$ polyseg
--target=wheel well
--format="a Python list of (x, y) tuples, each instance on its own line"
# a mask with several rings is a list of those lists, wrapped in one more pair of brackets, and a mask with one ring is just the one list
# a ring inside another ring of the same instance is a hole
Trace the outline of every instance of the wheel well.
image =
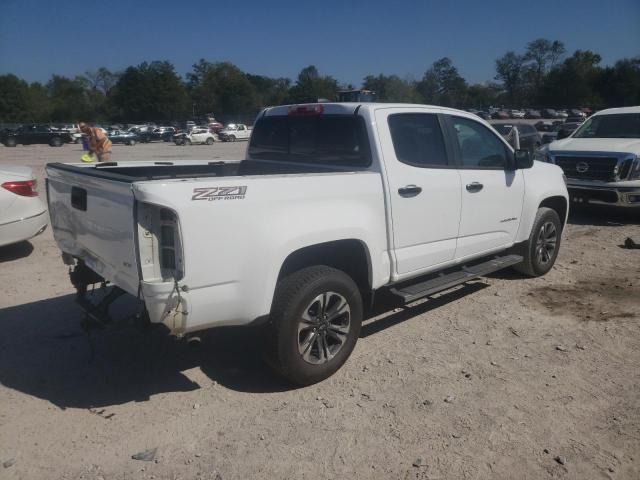
[(556, 196), (547, 198), (540, 203), (539, 207), (545, 207), (553, 209), (557, 212), (564, 228), (566, 219), (567, 207), (567, 201), (564, 197), (560, 196)]
[(363, 293), (371, 291), (371, 270), (368, 252), (366, 247), (361, 241), (353, 239), (346, 239), (318, 244), (302, 248), (290, 254), (283, 263), (278, 277), (278, 281), (287, 275), (306, 267), (318, 265), (326, 265), (345, 272), (353, 279)]

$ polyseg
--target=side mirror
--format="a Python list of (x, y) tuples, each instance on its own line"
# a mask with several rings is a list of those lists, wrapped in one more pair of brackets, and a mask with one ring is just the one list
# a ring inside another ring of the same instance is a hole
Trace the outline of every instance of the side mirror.
[(532, 168), (534, 159), (533, 160), (533, 156), (529, 150), (515, 150), (514, 157), (515, 169), (525, 169)]

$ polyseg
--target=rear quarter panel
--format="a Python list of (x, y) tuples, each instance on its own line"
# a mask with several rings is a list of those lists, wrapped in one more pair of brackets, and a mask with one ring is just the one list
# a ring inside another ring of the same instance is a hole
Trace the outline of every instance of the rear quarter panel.
[[(356, 239), (363, 242), (370, 256), (371, 280), (374, 287), (387, 283), (389, 276), (389, 256), (387, 251), (384, 200), (380, 175), (374, 172), (342, 173), (217, 178), (162, 183), (146, 182), (134, 184), (136, 200), (168, 206), (178, 213), (184, 253), (185, 274), (180, 283), (187, 286), (189, 309), (186, 331), (208, 327), (248, 323), (269, 313), (279, 271), (288, 255), (302, 247), (343, 239)], [(245, 195), (217, 196), (207, 200), (206, 189), (217, 187), (246, 187)]]

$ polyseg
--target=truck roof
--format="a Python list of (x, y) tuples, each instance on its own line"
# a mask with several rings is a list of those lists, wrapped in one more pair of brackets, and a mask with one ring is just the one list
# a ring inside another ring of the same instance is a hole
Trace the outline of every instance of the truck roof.
[(272, 107), (268, 107), (265, 112), (265, 116), (275, 116), (288, 115), (291, 108), (302, 107), (314, 107), (321, 106), (324, 114), (345, 115), (354, 114), (357, 108), (366, 109), (373, 111), (378, 109), (395, 108), (428, 108), (454, 112), (461, 112), (458, 110), (435, 105), (395, 103), (359, 102), (323, 102), (319, 103), (295, 104)]
[(632, 106), (628, 107), (613, 108), (607, 109), (598, 112), (594, 115), (620, 114), (627, 114), (640, 113), (640, 106)]

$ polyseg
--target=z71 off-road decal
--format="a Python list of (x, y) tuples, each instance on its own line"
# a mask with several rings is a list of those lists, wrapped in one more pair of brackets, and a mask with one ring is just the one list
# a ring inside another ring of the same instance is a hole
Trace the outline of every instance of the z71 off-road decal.
[(193, 193), (192, 200), (206, 200), (210, 201), (219, 200), (239, 200), (244, 199), (247, 190), (247, 186), (234, 186), (230, 187), (214, 187), (194, 188)]

